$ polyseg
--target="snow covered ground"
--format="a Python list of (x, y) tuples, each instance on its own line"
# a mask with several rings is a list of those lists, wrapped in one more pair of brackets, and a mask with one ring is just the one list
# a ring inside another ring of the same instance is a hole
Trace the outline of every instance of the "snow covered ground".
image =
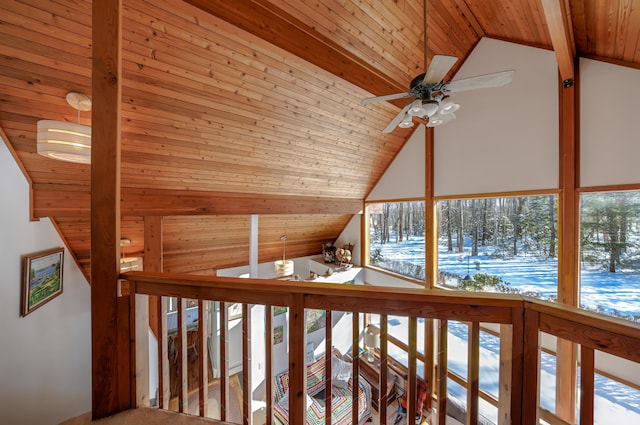
[[(439, 246), (438, 258), (439, 270), (461, 275), (483, 273), (499, 276), (513, 288), (538, 293), (542, 299), (553, 297), (557, 294), (557, 259), (541, 259), (525, 254), (507, 259), (493, 257), (489, 249), (480, 249), (479, 256), (468, 256), (469, 248), (465, 254), (446, 252), (445, 247)], [(581, 279), (581, 304), (590, 308), (603, 310), (609, 313), (616, 312), (640, 316), (640, 270), (623, 270), (614, 274), (600, 269), (582, 270)], [(636, 390), (600, 375), (596, 375), (595, 424), (640, 425), (640, 391)], [(482, 331), (481, 336), (481, 361), (480, 382), (481, 388), (497, 396), (497, 382), (499, 358), (499, 339)], [(380, 249), (383, 257), (395, 260), (409, 261), (424, 266), (424, 239), (418, 238), (399, 243), (371, 246)], [(467, 327), (459, 323), (451, 323), (449, 339), (449, 362), (451, 370), (466, 377), (466, 350)], [(541, 387), (541, 406), (554, 412), (555, 394), (555, 356), (542, 354)], [(399, 317), (389, 321), (389, 331), (395, 335), (407, 335), (407, 320)], [(449, 380), (449, 393), (463, 401), (466, 397), (465, 390)], [(480, 403), (481, 413), (494, 421), (497, 413), (493, 407)], [(400, 359), (404, 354), (390, 348), (390, 353)], [(425, 333), (418, 331), (419, 338)]]

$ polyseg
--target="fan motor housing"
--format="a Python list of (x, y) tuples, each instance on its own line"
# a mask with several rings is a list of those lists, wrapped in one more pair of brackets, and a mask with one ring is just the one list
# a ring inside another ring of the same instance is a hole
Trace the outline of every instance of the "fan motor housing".
[(409, 92), (415, 97), (423, 100), (427, 100), (432, 99), (432, 93), (437, 92), (439, 84), (425, 84), (423, 81), (426, 73), (422, 73), (414, 78), (411, 82)]

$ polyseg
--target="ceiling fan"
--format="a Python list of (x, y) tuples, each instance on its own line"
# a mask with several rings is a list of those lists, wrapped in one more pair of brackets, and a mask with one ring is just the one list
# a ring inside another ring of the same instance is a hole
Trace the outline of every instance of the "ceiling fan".
[(427, 120), (426, 127), (434, 127), (455, 119), (454, 112), (461, 107), (450, 98), (449, 93), (485, 88), (499, 87), (509, 84), (513, 79), (515, 71), (510, 70), (447, 82), (441, 81), (458, 59), (452, 56), (436, 55), (433, 59), (430, 67), (427, 72), (419, 75), (413, 79), (408, 92), (367, 98), (361, 101), (362, 106), (377, 102), (403, 98), (416, 97), (413, 101), (409, 102), (387, 126), (382, 133), (391, 133), (396, 126), (403, 128), (411, 128), (414, 124), (412, 118), (417, 117)]
[(409, 128), (413, 126), (413, 117), (418, 117), (426, 121), (426, 127), (434, 127), (455, 119), (455, 112), (461, 106), (453, 102), (449, 95), (451, 93), (477, 89), (499, 87), (509, 84), (513, 79), (516, 70), (510, 70), (447, 82), (442, 81), (458, 59), (456, 56), (435, 55), (428, 70), (426, 64), (427, 53), (426, 8), (426, 0), (424, 0), (424, 48), (425, 72), (415, 77), (411, 82), (408, 92), (366, 98), (359, 102), (362, 106), (378, 102), (412, 97), (416, 98), (405, 106), (383, 131), (383, 133), (391, 133), (397, 125), (402, 128)]

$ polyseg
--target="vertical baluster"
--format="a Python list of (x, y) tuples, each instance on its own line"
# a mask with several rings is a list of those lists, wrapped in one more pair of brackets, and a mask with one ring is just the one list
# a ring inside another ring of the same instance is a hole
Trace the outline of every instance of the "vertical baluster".
[(359, 313), (353, 311), (352, 316), (352, 393), (352, 424), (358, 424), (358, 414), (359, 376), (360, 346), (360, 334)]
[(437, 414), (438, 416), (437, 425), (446, 425), (447, 388), (448, 360), (448, 324), (447, 320), (441, 319), (439, 320), (438, 339), (438, 349), (437, 380)]
[(161, 409), (168, 409), (170, 398), (170, 372), (168, 348), (167, 327), (167, 298), (163, 296), (157, 296), (157, 307), (158, 311), (157, 318), (158, 342), (158, 407)]
[(417, 396), (417, 342), (417, 318), (413, 317), (408, 317), (408, 340), (409, 344), (408, 359), (408, 374), (406, 388), (407, 386), (407, 424), (415, 423), (415, 418), (418, 413), (420, 413), (416, 404)]
[(272, 425), (273, 421), (273, 390), (274, 386), (273, 351), (273, 317), (274, 311), (273, 306), (269, 305), (265, 306), (266, 311), (265, 324), (265, 375), (266, 419), (266, 425)]
[(594, 350), (581, 344), (580, 351), (580, 362), (580, 425), (593, 425), (594, 421), (594, 393), (595, 389), (594, 382), (595, 356)]
[(428, 392), (425, 406), (429, 411), (429, 415), (431, 412), (432, 400), (432, 396), (434, 392), (433, 386), (435, 381), (434, 376), (434, 358), (435, 346), (434, 323), (434, 319), (425, 319), (424, 332), (424, 352), (425, 356), (424, 367), (424, 375), (423, 377), (427, 385)]
[[(331, 412), (332, 400), (332, 371), (331, 367), (332, 353), (333, 348), (332, 343), (332, 311), (329, 310), (325, 312), (325, 374), (326, 378), (325, 387), (325, 412)], [(325, 425), (331, 425), (332, 421), (332, 414), (325, 414)]]
[[(129, 295), (128, 299), (129, 307), (128, 328), (129, 342), (129, 367), (130, 385), (129, 390), (130, 398), (129, 405), (135, 408), (138, 404), (136, 376), (138, 365), (136, 353), (136, 322), (138, 309), (136, 307), (136, 285), (135, 281), (129, 281)], [(122, 394), (127, 394), (123, 390)], [(126, 317), (123, 313), (122, 317)], [(117, 305), (119, 306), (123, 304), (122, 303)]]
[(498, 425), (508, 425), (512, 424), (511, 413), (512, 381), (512, 356), (513, 338), (512, 325), (502, 324), (500, 327), (500, 346), (499, 353), (500, 357), (499, 370), (498, 412)]
[(244, 303), (242, 306), (242, 347), (243, 357), (242, 361), (243, 371), (242, 377), (243, 393), (242, 408), (243, 418), (243, 425), (249, 425), (252, 423), (251, 395), (251, 368), (252, 358), (251, 345), (252, 341), (251, 336), (251, 305)]
[(178, 326), (176, 338), (177, 342), (178, 387), (179, 394), (178, 396), (179, 408), (179, 413), (188, 412), (188, 368), (186, 330), (186, 300), (182, 298), (177, 298), (177, 326)]
[(388, 349), (387, 345), (388, 337), (388, 315), (380, 315), (380, 326), (379, 330), (380, 338), (380, 368), (379, 397), (380, 399), (378, 404), (379, 408), (380, 425), (386, 425), (388, 413), (387, 408), (387, 396), (389, 392), (389, 388), (387, 387), (388, 379)]
[(207, 416), (208, 396), (208, 340), (208, 319), (208, 309), (209, 301), (198, 300), (198, 322), (197, 335), (198, 347), (197, 351), (198, 355), (199, 379), (199, 415), (203, 417)]
[(220, 302), (219, 305), (220, 321), (219, 325), (220, 329), (220, 343), (219, 347), (220, 351), (220, 411), (221, 421), (226, 421), (229, 403), (228, 361), (228, 323), (227, 304), (224, 302)]
[[(149, 392), (149, 335), (150, 331), (149, 314), (149, 300), (147, 295), (134, 293), (131, 299), (135, 307), (135, 320), (131, 329), (135, 334), (135, 345), (133, 354), (135, 378), (139, 383), (134, 390), (135, 402), (134, 406), (149, 406), (149, 401), (150, 397)], [(135, 282), (131, 288), (135, 290)]]
[(479, 343), (480, 327), (479, 322), (470, 322), (469, 327), (468, 343), (467, 378), (468, 385), (467, 392), (467, 406), (466, 425), (477, 425), (478, 421), (479, 389), (479, 377), (480, 341)]

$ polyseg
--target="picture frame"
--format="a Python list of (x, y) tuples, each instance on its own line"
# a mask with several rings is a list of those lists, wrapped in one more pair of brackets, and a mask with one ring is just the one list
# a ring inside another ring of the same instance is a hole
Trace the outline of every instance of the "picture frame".
[(308, 334), (317, 331), (326, 327), (326, 310), (315, 310), (311, 309), (305, 311), (306, 315), (306, 330)]
[(281, 325), (274, 328), (273, 329), (273, 345), (281, 344), (284, 340), (284, 327), (285, 326)]
[(287, 307), (285, 306), (274, 306), (273, 309), (273, 315), (274, 317), (279, 315), (284, 314), (287, 312)]
[(35, 253), (23, 256), (23, 276), (22, 283), (21, 316), (25, 316), (63, 293), (63, 274), (64, 248), (56, 248), (49, 250)]

